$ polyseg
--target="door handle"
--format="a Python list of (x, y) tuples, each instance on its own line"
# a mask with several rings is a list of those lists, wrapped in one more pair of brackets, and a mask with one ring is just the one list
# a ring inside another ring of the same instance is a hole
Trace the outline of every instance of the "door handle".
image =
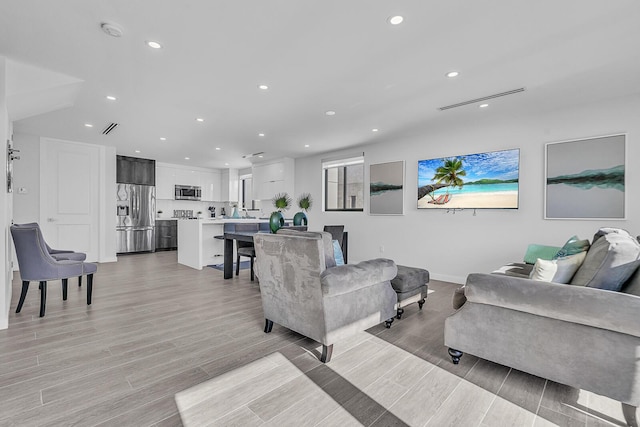
[(55, 218), (47, 218), (48, 223), (49, 222), (54, 222), (58, 220)]

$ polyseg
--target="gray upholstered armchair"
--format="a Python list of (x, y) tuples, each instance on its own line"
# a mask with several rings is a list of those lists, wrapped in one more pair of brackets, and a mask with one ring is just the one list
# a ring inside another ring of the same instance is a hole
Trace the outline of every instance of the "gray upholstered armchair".
[(323, 345), (321, 361), (326, 363), (330, 360), (334, 343), (357, 332), (385, 322), (388, 328), (394, 319), (397, 297), (389, 281), (396, 276), (397, 268), (393, 261), (386, 259), (377, 259), (350, 265), (335, 266), (331, 234), (322, 232), (302, 232), (281, 230), (276, 234), (259, 233), (254, 236), (256, 255), (256, 273), (259, 279), (265, 322), (265, 332), (270, 332), (274, 322), (319, 342)]
[(21, 311), (29, 286), (30, 281), (38, 281), (40, 290), (40, 317), (45, 316), (47, 281), (54, 280), (62, 280), (63, 301), (67, 299), (67, 285), (69, 277), (87, 275), (87, 304), (91, 305), (93, 279), (93, 275), (97, 270), (96, 264), (64, 259), (58, 260), (51, 255), (41, 233), (40, 229), (36, 224), (32, 226), (24, 225), (15, 225), (10, 227), (16, 251), (22, 282), (22, 289), (16, 313)]

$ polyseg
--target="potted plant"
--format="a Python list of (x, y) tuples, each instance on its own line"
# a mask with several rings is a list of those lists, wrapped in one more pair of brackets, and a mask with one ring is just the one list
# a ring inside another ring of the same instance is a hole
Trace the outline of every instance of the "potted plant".
[(294, 215), (293, 222), (295, 226), (308, 225), (308, 219), (306, 213), (311, 207), (313, 203), (312, 197), (310, 193), (303, 193), (298, 197), (297, 203), (301, 211)]
[(202, 211), (198, 211), (197, 213), (197, 217), (200, 218), (202, 218)]
[(276, 233), (278, 229), (284, 226), (284, 217), (282, 212), (288, 210), (291, 205), (292, 201), (291, 197), (286, 192), (276, 194), (272, 200), (273, 205), (277, 210), (272, 213), (270, 217), (270, 228), (272, 233)]

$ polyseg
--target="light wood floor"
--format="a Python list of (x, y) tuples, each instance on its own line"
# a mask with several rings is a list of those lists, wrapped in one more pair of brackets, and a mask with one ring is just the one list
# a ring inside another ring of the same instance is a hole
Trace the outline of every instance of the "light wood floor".
[[(86, 305), (85, 285), (79, 289), (74, 279), (70, 280), (68, 301), (62, 302), (60, 282), (50, 282), (46, 317), (38, 318), (39, 292), (33, 283), (21, 314), (11, 313), (9, 330), (0, 331), (0, 425), (33, 426), (55, 425), (180, 426), (218, 425), (423, 426), (581, 426), (624, 425), (618, 403), (466, 355), (457, 366), (451, 364), (442, 340), (444, 319), (451, 311), (451, 296), (456, 285), (434, 281), (429, 286), (433, 289), (422, 312), (414, 304), (406, 308), (404, 317), (388, 330), (381, 325), (334, 346), (333, 360), (325, 366), (317, 361), (318, 344), (274, 324), (273, 333), (264, 334), (258, 283), (250, 283), (247, 269), (231, 280), (222, 280), (222, 272), (209, 268), (198, 271), (177, 264), (175, 251), (120, 257), (117, 263), (100, 265), (95, 281), (92, 307)], [(13, 312), (20, 292), (19, 274), (14, 275), (12, 307)]]

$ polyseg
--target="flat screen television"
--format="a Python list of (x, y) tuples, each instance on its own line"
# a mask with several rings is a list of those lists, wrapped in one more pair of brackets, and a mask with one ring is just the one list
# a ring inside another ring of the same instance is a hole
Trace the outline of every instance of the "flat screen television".
[(417, 205), (418, 209), (517, 209), (519, 198), (519, 149), (505, 150), (425, 160), (418, 161), (418, 198)]

